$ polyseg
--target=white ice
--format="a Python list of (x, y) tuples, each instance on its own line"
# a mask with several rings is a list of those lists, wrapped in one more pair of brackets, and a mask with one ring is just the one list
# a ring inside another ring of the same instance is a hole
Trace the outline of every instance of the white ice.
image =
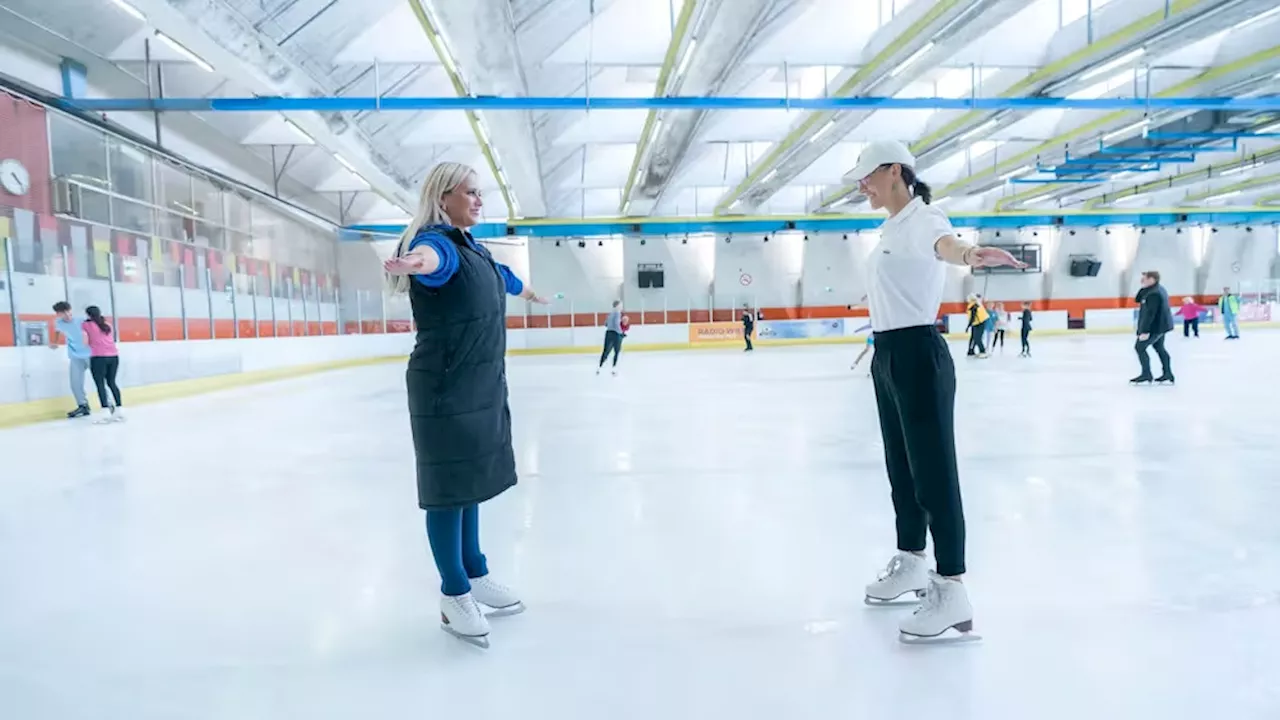
[(490, 651), (468, 647), (438, 630), (438, 585), (416, 504), (402, 365), (380, 365), (131, 409), (128, 424), (50, 423), (0, 432), (0, 717), (15, 720), (556, 718), (946, 718), (1055, 720), (1280, 717), (1280, 333), (1248, 330), (1242, 340), (1170, 338), (1178, 386), (1129, 388), (1137, 368), (1128, 337), (1036, 338), (1034, 359), (1019, 359), (1014, 345), (987, 362), (957, 358), (962, 482), (969, 526), (969, 584), (982, 644), (927, 648), (901, 646), (895, 629), (901, 610), (864, 607), (862, 589), (894, 550), (893, 522), (870, 380), (849, 368), (856, 346), (624, 354), (620, 377), (594, 376), (594, 357), (512, 358), (509, 371), (521, 483), (482, 511), (483, 540), (495, 576), (521, 590), (530, 611), (495, 621)]

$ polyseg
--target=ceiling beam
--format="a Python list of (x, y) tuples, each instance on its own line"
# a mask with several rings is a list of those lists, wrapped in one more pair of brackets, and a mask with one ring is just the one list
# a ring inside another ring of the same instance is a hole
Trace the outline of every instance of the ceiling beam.
[[(527, 94), (528, 88), (521, 63), (509, 0), (472, 0), (465, 2), (430, 0), (410, 0), (411, 7), (448, 72), (459, 96), (479, 95), (518, 96)], [(545, 198), (531, 114), (527, 109), (508, 113), (489, 113), (482, 116), (476, 111), (467, 111), (468, 119), (492, 173), (497, 180), (511, 217), (539, 217), (546, 214)]]

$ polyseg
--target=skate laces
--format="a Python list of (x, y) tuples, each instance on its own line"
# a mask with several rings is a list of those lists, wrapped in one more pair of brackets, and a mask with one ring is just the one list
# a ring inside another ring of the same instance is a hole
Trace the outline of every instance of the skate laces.
[(913, 615), (923, 612), (929, 612), (937, 609), (941, 604), (941, 599), (940, 584), (935, 580), (931, 578), (925, 589), (925, 593), (921, 604), (913, 611)]
[(877, 581), (882, 581), (895, 576), (902, 570), (905, 564), (902, 553), (894, 555), (885, 568), (877, 577)]

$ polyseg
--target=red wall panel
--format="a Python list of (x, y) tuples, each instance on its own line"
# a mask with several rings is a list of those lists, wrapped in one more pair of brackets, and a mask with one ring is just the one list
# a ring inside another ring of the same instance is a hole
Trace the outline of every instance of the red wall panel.
[(23, 209), (47, 216), (52, 216), (50, 152), (46, 112), (44, 108), (0, 92), (0, 159), (15, 159), (22, 163), (30, 174), (31, 188), (25, 196), (14, 196), (0, 189), (0, 204)]

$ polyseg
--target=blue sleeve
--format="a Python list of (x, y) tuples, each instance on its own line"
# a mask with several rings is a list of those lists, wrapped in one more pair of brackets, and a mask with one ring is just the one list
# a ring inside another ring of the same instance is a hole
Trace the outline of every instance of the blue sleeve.
[(447, 283), (458, 270), (460, 260), (457, 247), (449, 238), (437, 232), (429, 230), (424, 230), (416, 235), (410, 243), (409, 250), (422, 246), (428, 246), (435, 250), (440, 258), (440, 265), (434, 272), (424, 275), (417, 275), (413, 276), (416, 281), (427, 287), (440, 287)]
[(506, 291), (509, 295), (518, 296), (524, 291), (524, 284), (513, 272), (508, 266), (500, 263), (495, 263), (499, 272), (503, 279)]

